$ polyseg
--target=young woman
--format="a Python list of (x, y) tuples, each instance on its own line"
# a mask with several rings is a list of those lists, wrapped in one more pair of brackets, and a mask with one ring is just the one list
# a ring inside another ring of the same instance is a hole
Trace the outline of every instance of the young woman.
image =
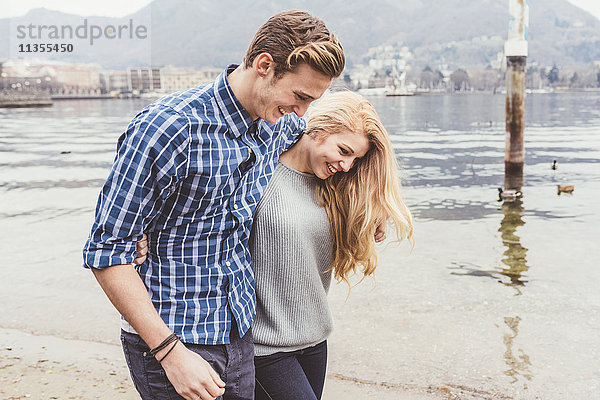
[[(360, 96), (351, 92), (338, 92), (323, 97), (310, 111), (306, 132), (293, 147), (281, 155), (273, 176), (255, 211), (250, 243), (254, 271), (258, 309), (252, 328), (255, 346), (256, 387), (254, 399), (309, 400), (320, 399), (324, 385), (327, 357), (326, 339), (332, 330), (333, 322), (326, 298), (332, 276), (349, 284), (349, 276), (358, 271), (365, 277), (373, 274), (377, 264), (375, 241), (383, 236), (376, 230), (388, 221), (393, 226), (397, 240), (413, 239), (412, 218), (402, 199), (397, 163), (386, 131), (372, 105)], [(138, 254), (145, 253), (146, 241), (138, 242)]]
[(399, 241), (406, 238), (412, 241), (412, 218), (402, 199), (397, 163), (387, 133), (372, 105), (360, 96), (351, 92), (339, 92), (323, 97), (310, 112), (306, 132), (293, 147), (281, 155), (273, 177), (256, 208), (250, 242), (255, 279), (258, 309), (252, 328), (255, 345), (256, 400), (269, 399), (295, 400), (320, 399), (324, 385), (327, 356), (326, 340), (333, 327), (327, 296), (332, 274), (338, 281), (348, 282), (348, 276), (359, 270), (363, 277), (372, 275), (377, 265), (375, 246), (376, 229), (385, 221), (390, 222)]

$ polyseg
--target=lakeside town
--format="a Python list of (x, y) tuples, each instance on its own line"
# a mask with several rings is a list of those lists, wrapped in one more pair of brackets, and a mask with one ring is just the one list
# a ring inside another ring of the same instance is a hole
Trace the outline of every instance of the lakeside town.
[[(181, 90), (211, 81), (220, 73), (221, 68), (207, 67), (199, 68), (168, 65), (159, 67), (132, 66), (123, 70), (108, 70), (97, 64), (86, 64), (37, 59), (9, 59), (0, 62), (0, 106), (39, 105), (50, 105), (53, 100), (102, 98), (153, 97)], [(332, 90), (348, 89), (358, 91), (365, 95), (403, 96), (425, 93), (444, 93), (486, 91), (504, 91), (505, 58), (503, 52), (498, 52), (495, 60), (482, 67), (451, 68), (446, 64), (432, 65), (422, 65), (408, 47), (397, 44), (371, 48), (362, 64), (350, 65), (342, 76), (334, 81)], [(529, 92), (550, 92), (564, 90), (600, 90), (600, 60), (584, 65), (560, 67), (556, 65), (540, 65), (534, 62), (527, 65), (526, 76), (526, 86)]]

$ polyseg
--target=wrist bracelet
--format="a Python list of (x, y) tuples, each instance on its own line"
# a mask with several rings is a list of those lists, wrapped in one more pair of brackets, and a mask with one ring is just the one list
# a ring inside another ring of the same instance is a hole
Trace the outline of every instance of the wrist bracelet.
[(178, 341), (175, 341), (168, 351), (158, 360), (159, 363), (163, 363), (162, 362), (170, 353), (175, 347), (178, 343)]
[(165, 348), (171, 343), (178, 340), (179, 339), (177, 335), (175, 333), (171, 333), (165, 340), (156, 347), (147, 352), (143, 352), (143, 356), (153, 356), (160, 351)]

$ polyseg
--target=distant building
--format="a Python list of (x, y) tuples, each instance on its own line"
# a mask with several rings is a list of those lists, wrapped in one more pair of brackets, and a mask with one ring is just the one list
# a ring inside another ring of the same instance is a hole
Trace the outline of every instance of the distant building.
[(129, 74), (125, 71), (107, 71), (104, 73), (105, 89), (105, 93), (126, 93), (130, 92)]
[(344, 86), (357, 90), (376, 89), (381, 89), (381, 94), (383, 89), (394, 90), (405, 84), (405, 79), (406, 75), (411, 69), (411, 63), (414, 58), (414, 56), (408, 47), (399, 42), (389, 45), (384, 45), (370, 48), (367, 53), (366, 64), (361, 64), (355, 65), (350, 69), (345, 78)]
[(129, 91), (141, 91), (145, 92), (152, 91), (161, 91), (162, 87), (161, 78), (161, 71), (157, 68), (146, 68), (134, 67), (127, 69), (128, 83), (128, 87)]
[(71, 64), (45, 60), (41, 61), (10, 60), (3, 63), (2, 70), (2, 85), (8, 88), (20, 90), (30, 88), (47, 90), (54, 94), (83, 95), (91, 95), (100, 94), (101, 89), (100, 66), (93, 64)]
[(99, 69), (94, 68), (94, 69), (84, 66), (76, 65), (56, 65), (51, 67), (54, 71), (54, 80), (61, 86), (63, 94), (71, 94), (75, 95), (88, 94), (100, 94), (100, 74)]
[(222, 70), (217, 68), (206, 68), (202, 69), (190, 68), (185, 68), (170, 66), (161, 68), (160, 73), (163, 92), (169, 93), (182, 90), (209, 82), (215, 79)]
[(414, 56), (407, 46), (401, 46), (401, 42), (394, 45), (390, 45), (380, 46), (369, 49), (368, 53), (369, 61), (369, 67), (373, 70), (394, 70), (400, 73), (409, 69), (409, 63), (413, 60)]

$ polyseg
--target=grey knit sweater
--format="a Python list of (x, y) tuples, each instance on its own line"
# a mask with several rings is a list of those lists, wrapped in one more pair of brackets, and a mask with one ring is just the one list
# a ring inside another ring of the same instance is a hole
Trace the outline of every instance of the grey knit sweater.
[(279, 161), (272, 178), (256, 209), (250, 240), (250, 247), (256, 283), (257, 314), (252, 327), (255, 346), (255, 355), (260, 356), (297, 350), (315, 345), (325, 340), (332, 330), (333, 322), (327, 299), (332, 273), (327, 271), (331, 265), (331, 234), (328, 217), (324, 208), (318, 205), (315, 196), (315, 185), (318, 178), (312, 175), (299, 172)]

